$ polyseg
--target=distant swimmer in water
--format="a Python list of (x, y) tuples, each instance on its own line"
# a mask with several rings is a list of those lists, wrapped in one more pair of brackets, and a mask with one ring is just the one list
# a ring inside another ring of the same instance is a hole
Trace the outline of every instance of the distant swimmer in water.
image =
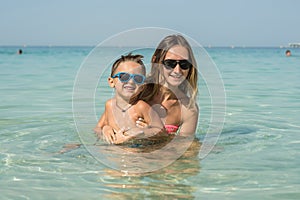
[(286, 50), (285, 54), (286, 54), (287, 57), (291, 56), (291, 51), (290, 50)]
[(19, 49), (17, 53), (20, 55), (23, 53), (22, 49)]

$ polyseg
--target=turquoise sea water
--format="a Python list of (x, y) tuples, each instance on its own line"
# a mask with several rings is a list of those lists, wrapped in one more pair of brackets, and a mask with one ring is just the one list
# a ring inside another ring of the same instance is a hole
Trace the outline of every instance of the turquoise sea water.
[[(92, 49), (91, 47), (25, 47), (21, 56), (16, 54), (18, 47), (0, 47), (0, 168), (0, 183), (1, 199), (134, 199), (255, 199), (300, 199), (300, 133), (300, 49), (292, 49), (292, 57), (284, 57), (285, 49), (275, 48), (208, 48), (208, 52), (220, 71), (226, 89), (226, 115), (224, 127), (215, 148), (206, 158), (200, 160), (196, 141), (187, 153), (171, 165), (156, 172), (131, 176), (114, 170), (99, 162), (83, 147), (66, 152), (62, 154), (58, 153), (66, 143), (81, 143), (73, 120), (72, 101), (73, 84), (81, 64)], [(208, 95), (200, 81), (200, 115), (198, 132), (195, 134), (200, 141), (204, 138), (209, 121), (210, 109)], [(96, 105), (98, 115), (101, 111), (100, 107), (111, 94), (111, 89), (100, 81), (100, 85), (104, 88), (103, 99), (98, 93)], [(151, 55), (151, 51), (147, 51), (146, 59)], [(107, 49), (113, 53), (115, 49)], [(92, 130), (86, 130), (92, 134)]]

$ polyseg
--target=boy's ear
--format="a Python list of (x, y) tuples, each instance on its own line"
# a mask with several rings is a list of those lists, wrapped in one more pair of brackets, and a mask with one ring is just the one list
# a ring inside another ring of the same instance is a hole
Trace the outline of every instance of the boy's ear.
[(111, 88), (114, 88), (115, 86), (114, 79), (110, 77), (108, 79), (108, 83)]

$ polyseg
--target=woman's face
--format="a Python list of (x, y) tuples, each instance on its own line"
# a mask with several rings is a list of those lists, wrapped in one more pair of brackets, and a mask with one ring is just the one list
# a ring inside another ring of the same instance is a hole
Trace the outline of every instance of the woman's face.
[[(167, 87), (178, 87), (186, 78), (190, 69), (182, 69), (179, 64), (178, 62), (175, 67), (176, 68), (166, 68), (164, 65), (163, 70), (163, 75), (165, 79), (166, 83), (165, 83)], [(189, 56), (188, 51), (185, 47), (177, 45), (171, 48), (170, 48), (166, 55), (164, 60), (174, 60), (178, 61), (183, 60), (189, 60)]]

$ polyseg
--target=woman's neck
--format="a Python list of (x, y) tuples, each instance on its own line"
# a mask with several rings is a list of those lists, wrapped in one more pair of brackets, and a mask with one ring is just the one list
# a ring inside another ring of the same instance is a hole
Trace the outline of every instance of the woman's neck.
[(162, 87), (164, 87), (171, 91), (173, 94), (174, 96), (175, 94), (176, 98), (180, 99), (182, 97), (183, 93), (179, 87), (178, 86), (174, 86), (167, 84), (166, 84)]

